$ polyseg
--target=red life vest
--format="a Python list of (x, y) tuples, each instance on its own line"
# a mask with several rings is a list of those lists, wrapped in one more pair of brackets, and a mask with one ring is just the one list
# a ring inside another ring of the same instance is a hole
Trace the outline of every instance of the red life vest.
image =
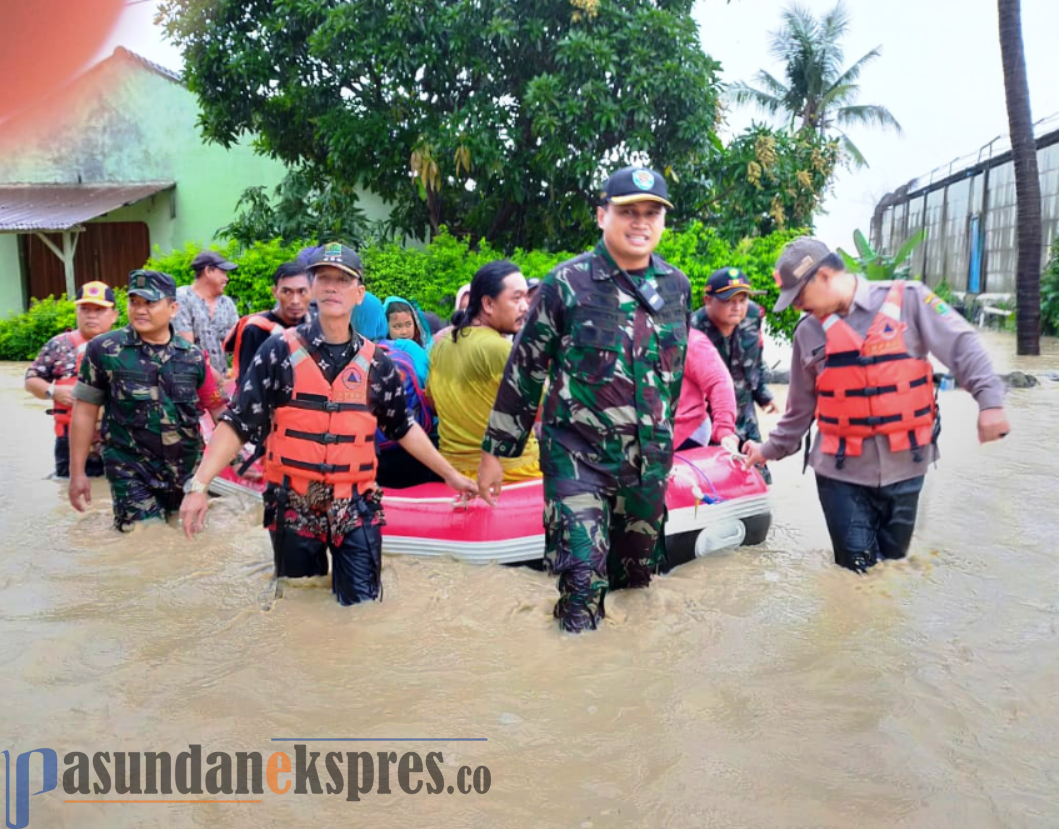
[(823, 368), (816, 381), (817, 404), (816, 417), (822, 440), (822, 453), (836, 456), (836, 466), (841, 469), (845, 456), (861, 456), (863, 440), (879, 435), (888, 435), (890, 452), (913, 450), (916, 462), (922, 459), (919, 449), (932, 441), (936, 412), (932, 367), (928, 360), (913, 357), (907, 352), (904, 335), (907, 325), (901, 321), (904, 284), (896, 281), (863, 339), (836, 313), (823, 322), (826, 338), (826, 355)]
[(362, 493), (375, 487), (376, 457), (374, 444), (377, 421), (368, 409), (369, 371), (375, 348), (373, 343), (365, 339), (361, 348), (332, 384), (328, 383), (306, 344), (294, 328), (284, 330), (283, 335), (288, 345), (294, 378), (291, 402), (275, 411), (272, 430), (266, 442), (265, 479), (306, 496), (310, 481), (318, 481), (333, 486), (334, 499), (350, 498), (354, 488)]
[[(54, 387), (72, 387), (76, 384), (80, 368), (88, 342), (78, 330), (74, 330), (65, 334), (75, 351), (76, 355), (75, 369), (73, 375), (54, 380)], [(54, 429), (56, 437), (63, 437), (67, 435), (72, 417), (72, 410), (61, 406), (53, 401), (53, 406), (51, 410), (54, 420)]]
[(241, 318), (226, 336), (223, 345), (224, 351), (233, 354), (234, 358), (232, 367), (229, 374), (238, 384), (239, 358), (242, 348), (242, 341), (245, 330), (248, 325), (260, 328), (270, 334), (282, 328), (280, 324), (269, 319), (262, 314), (253, 314)]

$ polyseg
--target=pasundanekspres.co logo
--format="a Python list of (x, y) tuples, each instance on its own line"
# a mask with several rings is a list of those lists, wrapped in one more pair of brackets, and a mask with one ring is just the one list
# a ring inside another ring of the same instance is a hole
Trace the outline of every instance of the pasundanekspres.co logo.
[(491, 787), (491, 772), (486, 766), (462, 766), (446, 781), (443, 752), (393, 751), (311, 751), (308, 744), (320, 742), (485, 742), (487, 738), (272, 738), (274, 742), (295, 742), (293, 759), (287, 751), (212, 751), (204, 754), (201, 744), (191, 744), (180, 753), (126, 751), (66, 752), (60, 777), (59, 753), (53, 748), (39, 748), (20, 753), (12, 764), (10, 752), (4, 749), (6, 779), (5, 820), (8, 829), (28, 829), (31, 798), (61, 789), (65, 794), (64, 804), (105, 804), (206, 803), (261, 804), (265, 801), (253, 795), (306, 795), (343, 796), (346, 801), (359, 802), (364, 795), (421, 794), (485, 795)]

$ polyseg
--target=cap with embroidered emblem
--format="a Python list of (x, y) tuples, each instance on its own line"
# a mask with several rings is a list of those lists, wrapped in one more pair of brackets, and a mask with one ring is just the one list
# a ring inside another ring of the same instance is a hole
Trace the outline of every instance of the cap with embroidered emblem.
[(704, 295), (726, 301), (741, 293), (753, 296), (760, 295), (766, 292), (753, 289), (749, 279), (744, 272), (737, 268), (729, 267), (716, 270), (709, 278), (704, 289)]
[(307, 268), (312, 271), (318, 268), (327, 266), (334, 267), (351, 275), (363, 281), (363, 264), (361, 259), (355, 251), (347, 246), (337, 243), (332, 243), (319, 247), (312, 255)]
[(77, 289), (76, 294), (75, 305), (91, 304), (106, 307), (114, 307), (116, 301), (114, 292), (108, 285), (99, 281), (92, 281), (84, 284)]
[(773, 310), (778, 313), (786, 309), (797, 297), (804, 286), (815, 273), (818, 268), (832, 253), (829, 247), (822, 241), (813, 237), (803, 236), (792, 241), (785, 246), (777, 262), (774, 278), (781, 291)]
[(612, 174), (604, 185), (600, 199), (601, 203), (621, 205), (644, 201), (658, 202), (671, 209), (674, 205), (669, 201), (667, 186), (663, 176), (651, 170), (640, 167), (625, 167)]
[(171, 276), (163, 272), (142, 269), (129, 272), (129, 295), (141, 296), (151, 303), (165, 298), (176, 299), (176, 284)]

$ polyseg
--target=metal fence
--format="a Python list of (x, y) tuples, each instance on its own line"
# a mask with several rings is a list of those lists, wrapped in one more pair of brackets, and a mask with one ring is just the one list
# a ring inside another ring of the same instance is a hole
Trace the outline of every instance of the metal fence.
[[(1016, 231), (1017, 218), (1013, 161), (1007, 136), (999, 136), (975, 152), (957, 159), (909, 182), (880, 201), (873, 214), (871, 236), (874, 249), (892, 255), (903, 242), (924, 227), (928, 236), (912, 255), (912, 274), (920, 275), (933, 287), (944, 279), (956, 291), (972, 293), (1014, 293), (1017, 250)], [(1035, 124), (1042, 195), (1042, 265), (1047, 262), (1048, 250), (1059, 230), (1059, 112)]]

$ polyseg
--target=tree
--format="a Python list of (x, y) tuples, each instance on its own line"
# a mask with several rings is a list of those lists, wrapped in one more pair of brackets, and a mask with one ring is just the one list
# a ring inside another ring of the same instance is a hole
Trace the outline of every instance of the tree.
[(810, 129), (804, 129), (794, 133), (755, 124), (734, 138), (703, 167), (696, 178), (683, 180), (674, 198), (692, 208), (703, 224), (716, 229), (721, 237), (732, 245), (746, 237), (764, 236), (790, 228), (810, 228), (833, 174), (839, 155), (837, 143)]
[(810, 128), (822, 134), (839, 133), (844, 150), (853, 163), (861, 167), (868, 166), (862, 154), (843, 129), (857, 125), (891, 128), (900, 134), (901, 126), (887, 108), (879, 105), (856, 105), (861, 90), (858, 81), (862, 70), (881, 55), (881, 46), (871, 50), (847, 69), (843, 69), (844, 55), (840, 41), (849, 29), (850, 18), (841, 1), (818, 21), (807, 8), (794, 4), (782, 12), (783, 26), (772, 35), (771, 54), (785, 66), (786, 84), (762, 69), (755, 77), (761, 89), (739, 82), (730, 86), (730, 93), (737, 104), (751, 103), (774, 115), (782, 111), (789, 114), (791, 127)]
[(1017, 355), (1040, 355), (1040, 284), (1042, 237), (1041, 191), (1022, 36), (1020, 0), (998, 0), (999, 29), (1010, 137), (1015, 173), (1017, 209)]
[(307, 171), (293, 170), (275, 188), (275, 202), (270, 198), (264, 186), (251, 186), (243, 192), (236, 206), (236, 215), (232, 222), (217, 231), (217, 236), (232, 239), (244, 246), (279, 238), (286, 245), (298, 240), (338, 239), (358, 249), (371, 239), (386, 236), (385, 230), (367, 219), (358, 204), (358, 195), (352, 187), (343, 187), (326, 181), (314, 183)]
[(392, 203), (394, 229), (416, 238), (445, 224), (454, 233), (488, 241), (500, 247), (579, 247), (596, 234), (585, 205), (594, 203), (605, 170), (630, 162), (649, 163), (675, 178), (700, 167), (713, 155), (719, 90), (718, 64), (703, 54), (691, 10), (694, 0), (519, 0), (348, 0), (164, 0), (159, 13), (168, 35), (183, 51), (187, 83), (200, 102), (204, 138), (230, 146), (244, 130), (256, 134), (260, 150), (337, 185), (367, 188)]

